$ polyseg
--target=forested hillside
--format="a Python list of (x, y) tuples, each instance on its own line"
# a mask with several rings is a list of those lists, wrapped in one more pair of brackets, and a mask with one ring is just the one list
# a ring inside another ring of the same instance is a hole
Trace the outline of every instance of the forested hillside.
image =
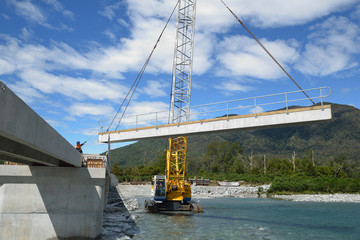
[[(261, 168), (264, 156), (264, 154), (267, 160), (276, 159), (286, 159), (290, 161), (295, 150), (296, 158), (301, 159), (308, 158), (317, 165), (325, 164), (329, 164), (340, 161), (345, 162), (347, 167), (352, 169), (354, 173), (360, 172), (360, 110), (352, 106), (335, 104), (331, 104), (332, 108), (333, 116), (332, 120), (296, 126), (256, 130), (242, 130), (198, 135), (189, 137), (188, 156), (188, 173), (197, 172), (201, 170), (209, 170), (209, 151), (217, 151), (220, 159), (221, 151), (224, 155), (228, 151), (241, 151), (241, 155), (243, 159), (242, 166), (244, 168), (250, 164), (249, 159), (251, 158), (253, 167)], [(111, 158), (113, 163), (117, 163), (120, 166), (137, 166), (157, 161), (159, 157), (167, 147), (167, 139), (159, 139), (155, 140), (143, 140), (133, 144), (120, 148), (111, 151)], [(218, 162), (219, 167), (225, 168), (218, 158), (214, 163), (215, 168)], [(238, 149), (229, 149), (236, 145)]]

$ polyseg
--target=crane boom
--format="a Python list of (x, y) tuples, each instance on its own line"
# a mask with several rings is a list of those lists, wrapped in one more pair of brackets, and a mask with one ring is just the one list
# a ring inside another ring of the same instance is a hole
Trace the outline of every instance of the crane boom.
[(194, 44), (195, 22), (196, 6), (196, 0), (180, 0), (178, 7), (177, 21), (175, 46), (174, 50), (173, 69), (171, 100), (169, 123), (179, 123), (189, 120), (191, 89), (192, 69)]

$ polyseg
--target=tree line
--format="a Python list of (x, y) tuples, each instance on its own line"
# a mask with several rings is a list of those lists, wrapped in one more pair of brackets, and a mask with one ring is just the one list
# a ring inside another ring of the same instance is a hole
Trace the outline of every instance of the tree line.
[(326, 163), (318, 164), (316, 161), (314, 153), (311, 149), (307, 150), (300, 159), (294, 150), (288, 159), (270, 158), (269, 159), (264, 155), (254, 155), (253, 150), (249, 154), (245, 154), (243, 149), (237, 142), (231, 143), (224, 141), (221, 142), (213, 142), (209, 144), (203, 157), (197, 162), (192, 162), (188, 171), (192, 174), (206, 173), (219, 174), (244, 174), (267, 175), (283, 176), (284, 175), (296, 175), (338, 177), (353, 177), (353, 173), (349, 165), (346, 160), (346, 156), (340, 155), (331, 160)]
[[(207, 146), (205, 154), (194, 161), (191, 159), (187, 159), (187, 177), (199, 176), (215, 180), (238, 181), (244, 181), (252, 183), (273, 183), (269, 191), (273, 193), (286, 192), (360, 192), (360, 180), (356, 173), (353, 166), (346, 160), (346, 155), (338, 155), (324, 163), (318, 163), (314, 152), (310, 149), (305, 151), (300, 158), (295, 150), (290, 155), (288, 159), (269, 158), (265, 155), (255, 154), (251, 151), (246, 154), (240, 144), (236, 142), (231, 143), (226, 141), (212, 142)], [(157, 174), (165, 174), (166, 152), (159, 156), (157, 161), (134, 167), (123, 167), (116, 164), (112, 167), (112, 172), (117, 176), (120, 181), (150, 181), (152, 177)]]

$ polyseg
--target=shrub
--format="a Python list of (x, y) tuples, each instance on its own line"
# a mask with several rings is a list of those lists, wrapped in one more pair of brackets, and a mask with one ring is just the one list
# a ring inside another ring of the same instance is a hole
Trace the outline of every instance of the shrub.
[(305, 176), (301, 177), (297, 176), (284, 176), (282, 177), (276, 177), (272, 183), (271, 188), (267, 191), (270, 193), (286, 192), (293, 193), (307, 193), (311, 192), (315, 193), (320, 192), (343, 193), (347, 192), (349, 193), (360, 192), (360, 179), (343, 178), (327, 177), (313, 177)]

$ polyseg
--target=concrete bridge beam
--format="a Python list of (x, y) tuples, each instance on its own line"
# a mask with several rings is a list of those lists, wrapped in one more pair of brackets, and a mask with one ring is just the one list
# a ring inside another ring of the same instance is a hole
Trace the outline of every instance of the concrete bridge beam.
[(240, 115), (193, 121), (176, 124), (168, 124), (144, 127), (99, 133), (99, 142), (107, 143), (110, 135), (110, 142), (119, 142), (134, 141), (142, 139), (158, 138), (163, 137), (186, 136), (197, 134), (219, 131), (224, 131), (246, 129), (252, 129), (267, 128), (283, 126), (288, 126), (303, 123), (309, 123), (324, 120), (328, 120), (332, 117), (330, 104), (325, 106), (316, 106), (266, 112), (256, 114)]
[(74, 147), (24, 102), (3, 83), (0, 80), (0, 160), (13, 161), (21, 163), (54, 166), (72, 166), (81, 167), (81, 155)]

